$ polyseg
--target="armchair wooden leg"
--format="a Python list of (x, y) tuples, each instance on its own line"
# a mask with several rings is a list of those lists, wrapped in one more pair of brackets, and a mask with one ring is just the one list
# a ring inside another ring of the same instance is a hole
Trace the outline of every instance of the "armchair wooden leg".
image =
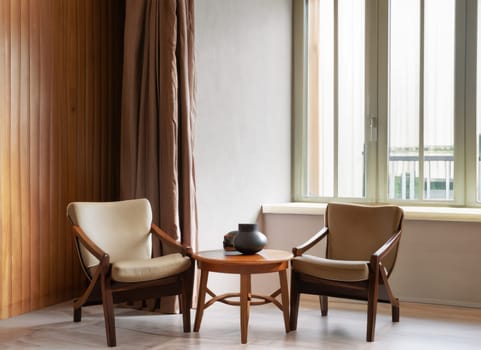
[(395, 297), (392, 291), (388, 282), (388, 278), (385, 269), (381, 266), (379, 270), (380, 272), (380, 281), (382, 282), (385, 293), (388, 295), (392, 308), (392, 322), (399, 322), (400, 316), (400, 310), (399, 299)]
[(367, 331), (366, 341), (370, 342), (374, 341), (375, 331), (376, 318), (377, 308), (377, 300), (372, 300), (371, 298), (368, 302), (368, 310)]
[(292, 271), (291, 276), (291, 288), (290, 311), (290, 324), (289, 329), (292, 331), (297, 329), (297, 325), (298, 315), (299, 304), (300, 294), (297, 287), (296, 276), (296, 272)]
[(366, 341), (370, 342), (374, 341), (375, 331), (376, 318), (378, 297), (379, 291), (379, 270), (375, 268), (371, 274), (369, 280), (368, 303), (367, 328), (367, 332)]
[(102, 300), (104, 313), (105, 327), (106, 328), (107, 344), (111, 347), (116, 346), (115, 318), (113, 307), (113, 302), (112, 291), (110, 288), (110, 283), (102, 279)]
[(190, 332), (191, 330), (190, 306), (191, 304), (191, 294), (189, 290), (191, 284), (189, 281), (189, 275), (185, 273), (182, 279), (182, 292), (180, 300), (180, 306), (182, 314), (183, 320), (183, 332)]
[(399, 301), (400, 300), (396, 299), (396, 303), (393, 303), (392, 306), (392, 322), (399, 322), (400, 316), (400, 310)]
[(74, 322), (80, 322), (81, 320), (82, 310), (81, 310), (83, 305), (87, 302), (92, 293), (95, 289), (96, 288), (99, 275), (97, 272), (94, 277), (90, 282), (89, 286), (88, 287), (79, 298), (73, 300), (73, 314)]
[(191, 265), (191, 266), (188, 271), (188, 277), (187, 281), (189, 282), (187, 286), (188, 295), (187, 293), (188, 298), (187, 299), (189, 304), (188, 305), (189, 310), (192, 309), (193, 305), (192, 306), (193, 292), (194, 287), (195, 269), (195, 264), (194, 261)]
[(188, 303), (187, 298), (184, 298), (184, 293), (182, 296), (183, 300), (182, 304), (182, 308), (183, 326), (183, 331), (187, 333), (191, 331), (191, 327), (190, 308), (188, 307)]
[(79, 322), (81, 321), (82, 313), (82, 309), (80, 305), (80, 307), (76, 307), (74, 304), (73, 311), (73, 321), (75, 322)]
[(323, 295), (322, 295), (320, 296), (319, 296), (321, 311), (321, 315), (323, 316), (327, 316), (328, 310), (328, 297)]

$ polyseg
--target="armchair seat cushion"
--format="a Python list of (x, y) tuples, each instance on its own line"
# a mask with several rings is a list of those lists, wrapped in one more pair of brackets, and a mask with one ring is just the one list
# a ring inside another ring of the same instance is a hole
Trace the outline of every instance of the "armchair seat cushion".
[(142, 260), (135, 260), (119, 261), (112, 264), (111, 276), (113, 280), (120, 282), (140, 282), (154, 280), (176, 275), (190, 268), (191, 262), (189, 257), (183, 256), (179, 253), (175, 253), (150, 259)]
[(356, 261), (338, 260), (322, 258), (309, 255), (295, 257), (292, 261), (292, 267), (295, 271), (312, 276), (324, 279), (338, 281), (347, 281), (351, 282), (368, 280), (369, 274), (369, 261)]

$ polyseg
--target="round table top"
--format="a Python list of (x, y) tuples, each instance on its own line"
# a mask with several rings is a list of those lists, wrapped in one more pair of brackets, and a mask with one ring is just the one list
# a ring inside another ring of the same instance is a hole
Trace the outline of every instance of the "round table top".
[(256, 265), (268, 264), (285, 262), (292, 258), (292, 253), (282, 250), (264, 249), (255, 254), (249, 255), (243, 254), (237, 251), (226, 251), (222, 249), (218, 249), (218, 250), (202, 251), (194, 253), (193, 256), (197, 261), (219, 264), (236, 265), (247, 265), (251, 264)]

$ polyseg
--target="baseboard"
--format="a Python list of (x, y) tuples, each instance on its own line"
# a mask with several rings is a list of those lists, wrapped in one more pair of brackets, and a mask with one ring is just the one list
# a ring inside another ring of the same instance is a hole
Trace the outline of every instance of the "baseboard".
[(427, 304), (432, 304), (446, 306), (464, 307), (471, 308), (481, 308), (481, 303), (479, 302), (473, 302), (454, 300), (435, 299), (427, 298), (400, 298), (401, 303), (402, 302), (418, 303)]
[[(481, 303), (475, 302), (471, 302), (455, 300), (434, 299), (428, 298), (400, 298), (400, 302), (404, 302), (426, 304), (430, 304), (446, 306), (462, 307), (471, 308), (481, 308)], [(301, 302), (312, 303), (318, 304), (319, 300), (317, 295), (301, 294)], [(362, 303), (364, 302), (350, 299), (335, 298), (333, 297), (329, 299), (336, 302), (351, 303)]]

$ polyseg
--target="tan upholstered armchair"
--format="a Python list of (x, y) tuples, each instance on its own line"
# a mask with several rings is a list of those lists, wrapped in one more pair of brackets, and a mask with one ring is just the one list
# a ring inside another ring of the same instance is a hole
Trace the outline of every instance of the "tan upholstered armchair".
[[(109, 346), (116, 346), (115, 324), (113, 304), (124, 301), (133, 301), (164, 296), (179, 295), (181, 311), (183, 315), (183, 330), (190, 333), (190, 312), (192, 300), (194, 265), (190, 255), (190, 248), (183, 246), (169, 236), (152, 222), (152, 212), (147, 198), (114, 202), (72, 202), (67, 207), (67, 215), (70, 220), (82, 267), (90, 282), (82, 296), (74, 301), (74, 322), (81, 322), (81, 308), (88, 305), (103, 304), (107, 341)], [(152, 258), (152, 234), (159, 238), (163, 248), (168, 248), (169, 254)]]
[[(388, 283), (388, 279), (394, 267), (400, 238), (403, 219), (403, 212), (398, 206), (369, 206), (345, 204), (328, 204), (325, 214), (325, 227), (304, 244), (293, 249), (294, 257), (292, 261), (291, 288), (291, 304), (290, 327), (294, 331), (297, 327), (299, 300), (300, 293), (319, 295), (322, 315), (326, 317), (328, 309), (328, 296), (364, 300), (368, 300), (367, 333), (367, 341), (374, 341), (377, 302), (389, 302), (392, 306), (392, 322), (399, 322), (399, 301), (394, 296)], [(325, 238), (327, 239), (326, 258), (308, 255), (304, 253)]]

